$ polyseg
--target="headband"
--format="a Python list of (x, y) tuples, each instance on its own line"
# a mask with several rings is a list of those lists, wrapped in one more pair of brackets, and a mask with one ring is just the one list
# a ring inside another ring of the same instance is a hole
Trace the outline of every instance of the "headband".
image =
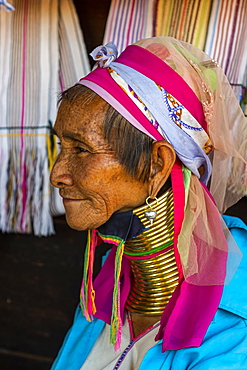
[(199, 168), (203, 165), (205, 170), (201, 178), (206, 184), (211, 174), (211, 164), (207, 155), (211, 149), (210, 140), (206, 132), (207, 126), (202, 105), (196, 95), (183, 78), (163, 61), (147, 50), (135, 45), (130, 45), (114, 62), (111, 49), (105, 46), (96, 48), (92, 54), (95, 60), (100, 61), (103, 68), (97, 68), (78, 82), (93, 90), (111, 105), (133, 125), (138, 129), (155, 140), (166, 140), (172, 144), (179, 158), (196, 176), (200, 178)]

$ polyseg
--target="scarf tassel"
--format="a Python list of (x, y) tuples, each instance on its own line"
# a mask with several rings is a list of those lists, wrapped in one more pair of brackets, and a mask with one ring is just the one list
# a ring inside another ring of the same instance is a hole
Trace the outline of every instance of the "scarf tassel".
[(93, 288), (93, 271), (94, 259), (96, 243), (96, 236), (97, 230), (93, 229), (88, 231), (88, 236), (85, 254), (83, 278), (82, 283), (80, 297), (80, 302), (83, 313), (85, 317), (88, 321), (93, 321), (93, 316), (96, 312), (95, 299), (95, 292)]
[[(102, 235), (98, 233), (103, 241), (112, 244), (116, 245), (115, 269), (114, 280), (113, 297), (111, 321), (110, 334), (110, 343), (113, 344), (116, 352), (120, 348), (122, 332), (122, 322), (120, 308), (120, 279), (125, 240), (118, 238), (114, 238)], [(83, 277), (80, 296), (80, 303), (83, 314), (88, 321), (93, 321), (93, 316), (96, 312), (95, 299), (95, 292), (93, 286), (93, 270), (95, 251), (97, 240), (97, 229), (89, 230), (84, 260), (84, 266)]]
[(114, 345), (114, 348), (116, 352), (120, 347), (122, 332), (122, 324), (120, 308), (120, 276), (121, 272), (122, 260), (124, 249), (124, 240), (122, 240), (117, 247), (115, 261), (114, 287), (113, 292), (112, 314), (111, 318), (110, 339), (110, 343)]

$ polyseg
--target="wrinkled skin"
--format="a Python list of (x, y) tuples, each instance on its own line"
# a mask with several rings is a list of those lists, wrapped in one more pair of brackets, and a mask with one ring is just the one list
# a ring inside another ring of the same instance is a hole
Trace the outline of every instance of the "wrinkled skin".
[[(54, 165), (51, 175), (51, 183), (58, 188), (63, 199), (68, 224), (74, 229), (81, 230), (96, 228), (105, 223), (114, 212), (122, 212), (130, 210), (144, 204), (147, 197), (154, 198), (163, 187), (170, 173), (176, 157), (174, 149), (165, 141), (158, 141), (153, 143), (150, 161), (150, 173), (148, 181), (144, 183), (131, 177), (117, 159), (115, 154), (105, 139), (103, 129), (103, 121), (107, 106), (99, 96), (95, 102), (81, 105), (79, 100), (72, 104), (65, 100), (61, 103), (54, 129), (61, 143), (61, 151)], [(135, 337), (159, 320), (158, 316), (148, 316), (132, 313), (133, 328)]]
[(83, 230), (97, 228), (108, 220), (114, 212), (122, 212), (130, 210), (145, 203), (145, 199), (149, 194), (149, 188), (148, 183), (143, 183), (134, 179), (126, 172), (125, 168), (121, 165), (107, 142), (104, 138), (103, 127), (103, 120), (107, 105), (100, 97), (95, 104), (83, 104), (83, 107), (78, 100), (72, 104), (65, 100), (61, 103), (54, 129), (61, 143), (61, 151), (54, 165), (51, 175), (51, 182), (54, 186), (59, 188), (60, 195), (63, 197), (63, 201), (66, 213), (66, 220), (71, 227), (78, 230)]

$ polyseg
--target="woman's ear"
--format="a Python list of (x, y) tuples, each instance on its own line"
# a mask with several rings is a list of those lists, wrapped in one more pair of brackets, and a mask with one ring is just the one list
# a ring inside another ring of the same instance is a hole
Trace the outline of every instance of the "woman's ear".
[(169, 176), (176, 159), (176, 154), (174, 148), (167, 141), (163, 140), (164, 141), (155, 141), (152, 146), (151, 163), (150, 169), (149, 184), (149, 196), (153, 199), (156, 197), (160, 189), (163, 187)]

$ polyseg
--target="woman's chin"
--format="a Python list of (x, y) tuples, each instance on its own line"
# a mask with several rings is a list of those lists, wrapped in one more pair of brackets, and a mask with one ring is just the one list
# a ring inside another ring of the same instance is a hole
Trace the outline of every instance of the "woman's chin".
[(73, 229), (77, 230), (78, 231), (84, 231), (89, 230), (96, 229), (105, 223), (108, 220), (101, 218), (100, 220), (98, 219), (93, 220), (92, 218), (86, 217), (72, 217), (68, 214), (66, 212), (66, 221), (69, 226)]

